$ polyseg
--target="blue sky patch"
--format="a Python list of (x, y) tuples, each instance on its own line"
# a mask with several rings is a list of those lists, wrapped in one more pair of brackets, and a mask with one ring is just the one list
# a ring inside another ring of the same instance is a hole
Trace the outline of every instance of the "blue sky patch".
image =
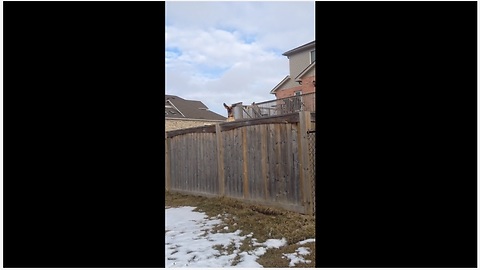
[(245, 44), (252, 44), (256, 39), (256, 35), (252, 34), (248, 34), (239, 30), (239, 29), (234, 27), (228, 26), (221, 26), (217, 28), (217, 29), (231, 33), (236, 36), (240, 38)]
[(166, 52), (168, 54), (174, 54), (178, 56), (180, 56), (182, 53), (180, 49), (173, 47), (168, 47), (167, 45)]
[(242, 41), (243, 39), (244, 43), (248, 44), (251, 44), (255, 42), (256, 40), (256, 36), (254, 35), (242, 35)]
[(226, 67), (210, 66), (205, 66), (201, 65), (203, 66), (199, 66), (199, 70), (201, 70), (202, 77), (203, 76), (204, 76), (210, 79), (217, 79), (222, 77), (225, 72), (229, 70), (230, 69)]

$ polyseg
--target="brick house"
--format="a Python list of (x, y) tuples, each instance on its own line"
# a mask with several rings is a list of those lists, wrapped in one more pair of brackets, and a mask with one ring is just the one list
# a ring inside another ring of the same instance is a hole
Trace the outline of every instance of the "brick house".
[[(275, 95), (277, 99), (279, 99), (301, 95), (306, 95), (306, 94), (315, 93), (315, 65), (316, 61), (315, 54), (315, 41), (305, 44), (290, 50), (282, 54), (289, 59), (289, 69), (290, 73), (271, 90), (270, 93)], [(314, 99), (314, 95), (308, 95), (300, 98), (307, 108), (313, 108)]]
[(226, 117), (210, 111), (206, 105), (199, 101), (192, 100), (188, 100), (172, 95), (165, 95), (165, 131), (209, 125), (225, 121)]

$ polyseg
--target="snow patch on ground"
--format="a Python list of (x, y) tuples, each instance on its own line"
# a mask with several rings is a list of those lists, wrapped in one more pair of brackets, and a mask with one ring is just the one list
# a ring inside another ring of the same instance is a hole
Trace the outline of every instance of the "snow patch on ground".
[(294, 268), (295, 264), (302, 263), (311, 263), (311, 260), (305, 260), (301, 255), (305, 256), (306, 255), (310, 254), (310, 248), (301, 247), (297, 248), (295, 253), (283, 253), (283, 258), (287, 258), (291, 261), (290, 262), (289, 266)]
[[(165, 264), (166, 268), (182, 267), (205, 268), (219, 268), (228, 267), (251, 268), (260, 268), (264, 267), (255, 261), (266, 252), (269, 248), (278, 248), (287, 244), (286, 239), (269, 239), (263, 243), (258, 243), (255, 238), (252, 238), (253, 245), (257, 247), (254, 251), (240, 252), (241, 242), (247, 238), (253, 237), (253, 233), (244, 236), (240, 236), (241, 231), (238, 230), (232, 233), (209, 233), (214, 226), (221, 224), (221, 214), (214, 218), (210, 218), (203, 213), (194, 212), (195, 207), (165, 208), (165, 218), (166, 222), (165, 229)], [(225, 251), (220, 252), (213, 247), (218, 245), (225, 247), (234, 246), (235, 250), (230, 255)], [(239, 262), (234, 266), (231, 265), (238, 254), (240, 258)], [(297, 249), (298, 253), (305, 254), (308, 250), (301, 250)], [(293, 255), (288, 257), (291, 261), (297, 261)], [(298, 258), (299, 261), (304, 258)]]
[(315, 239), (311, 238), (312, 239), (307, 239), (299, 242), (296, 244), (300, 245), (303, 245), (307, 243), (314, 242), (315, 242)]

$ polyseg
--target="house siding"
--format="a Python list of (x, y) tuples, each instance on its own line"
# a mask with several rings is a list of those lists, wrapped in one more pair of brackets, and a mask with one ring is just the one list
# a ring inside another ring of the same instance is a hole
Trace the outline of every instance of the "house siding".
[(217, 120), (212, 120), (182, 119), (165, 119), (165, 129), (166, 131), (182, 129), (187, 128), (203, 126), (208, 125), (213, 125), (217, 123), (221, 123), (225, 121)]
[[(289, 97), (294, 95), (296, 91), (302, 91), (302, 94), (306, 94), (315, 92), (315, 87), (313, 83), (314, 79), (315, 81), (315, 76), (310, 76), (308, 77), (304, 77), (302, 80), (302, 85), (299, 85), (298, 82), (295, 82), (296, 85), (293, 87), (282, 89), (277, 90), (276, 94), (276, 98), (280, 99), (281, 98)], [(315, 72), (313, 69), (312, 73), (315, 74)]]
[(276, 92), (276, 98), (279, 99), (294, 96), (294, 93), (298, 91), (302, 91), (303, 94), (302, 87), (302, 85), (300, 85), (297, 83), (296, 82), (297, 86), (296, 87), (292, 87), (284, 89), (281, 90)]
[(290, 63), (290, 77), (293, 79), (297, 77), (310, 63), (310, 51), (312, 50), (306, 50), (302, 52), (297, 54), (292, 55), (289, 57)]
[(310, 77), (315, 77), (316, 74), (315, 69), (316, 68), (313, 68), (311, 69), (302, 76), (303, 77), (305, 78)]

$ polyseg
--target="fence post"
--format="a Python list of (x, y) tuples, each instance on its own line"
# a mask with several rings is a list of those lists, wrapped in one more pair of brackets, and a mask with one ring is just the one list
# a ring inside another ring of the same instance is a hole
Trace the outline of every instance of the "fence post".
[(170, 138), (167, 137), (167, 132), (165, 132), (165, 179), (166, 179), (165, 183), (165, 187), (166, 191), (170, 191), (171, 187), (171, 178), (170, 157)]
[(299, 131), (300, 135), (299, 146), (300, 173), (300, 179), (304, 197), (303, 199), (306, 214), (313, 215), (313, 201), (311, 189), (312, 184), (315, 179), (311, 179), (311, 176), (309, 172), (310, 168), (308, 142), (308, 136), (307, 132), (311, 126), (311, 116), (309, 111), (300, 111), (299, 114)]
[(222, 141), (220, 124), (215, 124), (216, 128), (216, 133), (217, 153), (218, 176), (219, 186), (219, 194), (217, 194), (221, 197), (225, 195), (225, 186), (224, 165), (224, 161), (223, 157), (224, 153), (223, 145)]

